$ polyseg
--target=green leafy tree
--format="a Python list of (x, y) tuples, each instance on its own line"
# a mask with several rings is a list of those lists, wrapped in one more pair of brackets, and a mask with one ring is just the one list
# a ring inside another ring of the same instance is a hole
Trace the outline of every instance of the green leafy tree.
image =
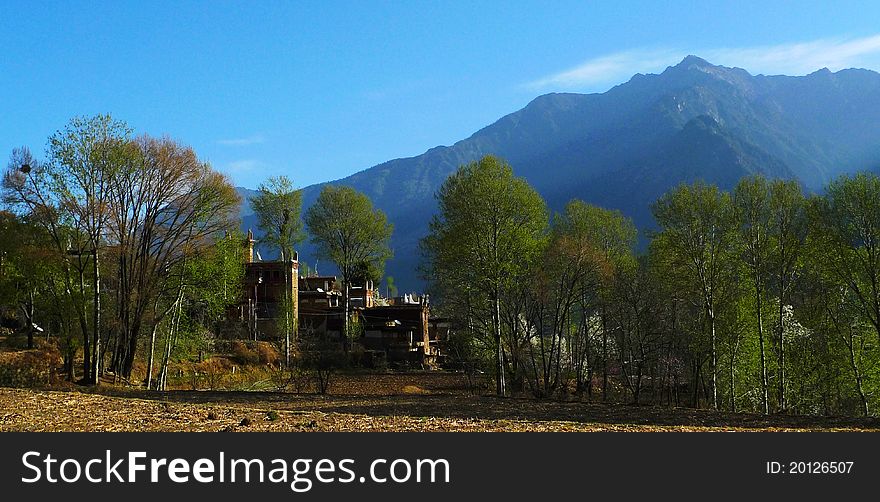
[[(0, 211), (0, 304), (16, 305), (23, 316), (28, 349), (33, 349), (35, 328), (37, 324), (37, 308), (40, 303), (49, 303), (47, 286), (58, 274), (58, 257), (44, 229), (7, 211)], [(48, 325), (40, 327), (48, 330)]]
[(430, 234), (421, 242), (425, 257), (425, 270), (434, 288), (447, 300), (465, 306), (464, 310), (469, 328), (474, 330), (479, 320), (471, 314), (488, 306), (495, 365), (497, 395), (506, 395), (504, 352), (502, 340), (501, 304), (504, 296), (516, 283), (541, 251), (547, 233), (548, 215), (544, 200), (524, 179), (514, 176), (511, 166), (497, 157), (487, 156), (478, 161), (462, 166), (443, 183), (436, 195), (439, 210), (430, 223)]
[(748, 269), (750, 284), (754, 291), (755, 310), (759, 343), (761, 383), (761, 400), (763, 414), (769, 414), (769, 387), (765, 345), (764, 320), (763, 312), (769, 272), (771, 247), (771, 194), (770, 185), (765, 178), (758, 176), (741, 179), (733, 192), (733, 203), (736, 214), (741, 257)]
[(386, 276), (386, 294), (390, 297), (394, 298), (397, 294), (397, 288), (395, 284), (394, 276)]
[(125, 162), (128, 141), (131, 131), (126, 124), (105, 114), (92, 117), (76, 117), (49, 138), (47, 162), (37, 162), (25, 148), (15, 150), (4, 180), (4, 199), (17, 209), (29, 213), (29, 217), (46, 229), (60, 254), (65, 257), (65, 267), (76, 271), (76, 278), (66, 287), (76, 308), (83, 340), (84, 382), (96, 385), (101, 368), (102, 342), (105, 338), (102, 322), (102, 300), (101, 264), (106, 245), (107, 226), (110, 215), (110, 188)]
[(733, 213), (729, 194), (720, 191), (717, 187), (697, 182), (690, 185), (683, 184), (661, 197), (652, 208), (661, 231), (656, 235), (656, 244), (666, 259), (671, 261), (673, 266), (670, 270), (674, 270), (685, 275), (686, 280), (693, 285), (698, 294), (705, 318), (706, 331), (708, 335), (711, 378), (711, 399), (713, 408), (718, 409), (718, 337), (717, 330), (719, 310), (721, 306), (722, 290), (729, 278), (729, 261), (725, 255), (731, 247), (733, 234)]
[(335, 263), (342, 275), (345, 307), (345, 337), (344, 346), (347, 351), (350, 324), (349, 289), (358, 271), (371, 270), (370, 274), (381, 277), (385, 262), (393, 255), (388, 244), (393, 231), (393, 225), (388, 222), (386, 216), (381, 210), (375, 209), (367, 196), (349, 187), (327, 185), (322, 190), (316, 202), (306, 212), (305, 221), (312, 241), (317, 247), (318, 253)]
[[(549, 264), (562, 262), (563, 266), (570, 269), (562, 275), (576, 280), (570, 283), (570, 295), (574, 295), (580, 307), (581, 315), (579, 321), (583, 338), (577, 345), (584, 350), (590, 350), (584, 345), (590, 341), (586, 332), (591, 311), (597, 310), (602, 326), (601, 346), (599, 352), (601, 356), (602, 388), (603, 400), (607, 399), (608, 389), (609, 346), (608, 301), (615, 275), (637, 266), (633, 253), (637, 231), (632, 221), (619, 212), (601, 208), (576, 200), (569, 202), (564, 213), (555, 219), (549, 256), (545, 261)], [(592, 295), (584, 288), (592, 288), (596, 291)], [(562, 291), (566, 288), (558, 287), (557, 291)]]
[(788, 384), (786, 356), (786, 310), (790, 305), (803, 264), (802, 256), (810, 227), (807, 209), (807, 202), (797, 181), (791, 180), (774, 180), (770, 186), (770, 236), (772, 241), (770, 259), (771, 282), (775, 287), (775, 291), (778, 302), (775, 343), (776, 349), (778, 373), (778, 405), (784, 411), (787, 406), (786, 392)]
[(829, 268), (855, 295), (864, 317), (871, 323), (880, 339), (880, 196), (880, 179), (876, 175), (863, 173), (850, 177), (843, 177), (829, 184), (824, 198), (816, 201), (814, 238), (823, 242)]
[[(185, 348), (189, 347), (202, 353), (209, 349), (209, 338), (225, 327), (227, 307), (236, 304), (242, 293), (244, 273), (244, 259), (240, 245), (243, 237), (238, 230), (232, 230), (224, 237), (216, 239), (209, 245), (204, 246), (179, 265), (174, 276), (185, 284), (180, 300), (180, 312), (183, 322), (177, 321), (177, 331), (166, 329), (166, 352), (170, 355), (181, 347)], [(147, 366), (148, 370), (146, 384), (148, 389), (153, 381), (152, 374), (157, 333), (164, 318), (157, 319), (151, 335)], [(168, 360), (163, 357), (160, 367), (160, 376), (166, 376)], [(172, 308), (172, 321), (176, 320), (177, 312)], [(173, 333), (178, 334), (175, 340), (167, 336)], [(191, 351), (184, 350), (186, 356)], [(166, 327), (173, 327), (167, 322)]]
[[(284, 176), (270, 178), (258, 187), (258, 195), (251, 198), (251, 205), (258, 220), (258, 225), (263, 233), (261, 241), (275, 248), (279, 251), (281, 261), (286, 262), (293, 258), (296, 245), (304, 238), (302, 221), (300, 216), (302, 203), (302, 191), (294, 188), (293, 182)], [(293, 319), (291, 304), (295, 299), (289, 298), (290, 284), (299, 278), (290, 276), (289, 267), (285, 266), (284, 271), (286, 285), (283, 311), (284, 317), (285, 349), (285, 364), (289, 366), (291, 353), (291, 338), (295, 338), (297, 319)]]
[(290, 259), (295, 248), (304, 239), (303, 224), (300, 216), (302, 203), (302, 191), (295, 188), (292, 181), (284, 176), (270, 178), (258, 187), (258, 194), (250, 199), (252, 209), (257, 216), (258, 226), (263, 233), (260, 241), (278, 250), (282, 261)]

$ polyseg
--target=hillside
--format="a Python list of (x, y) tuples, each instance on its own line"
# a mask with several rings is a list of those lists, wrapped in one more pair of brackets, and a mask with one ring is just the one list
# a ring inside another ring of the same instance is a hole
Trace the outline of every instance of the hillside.
[[(598, 205), (623, 210), (642, 229), (652, 228), (649, 206), (660, 194), (681, 182), (702, 179), (728, 189), (743, 175), (756, 173), (799, 180), (808, 190), (816, 191), (839, 174), (880, 166), (880, 143), (873, 137), (880, 123), (880, 74), (866, 70), (818, 71), (802, 77), (751, 75), (742, 69), (717, 66), (692, 55), (659, 74), (638, 75), (602, 94), (547, 94), (451, 146), (435, 147), (419, 156), (388, 161), (332, 183), (348, 185), (366, 193), (395, 225), (393, 244), (395, 258), (387, 264), (386, 273), (394, 276), (401, 290), (422, 288), (415, 269), (419, 261), (418, 240), (424, 235), (435, 206), (433, 195), (444, 179), (460, 165), (492, 153), (508, 160), (517, 174), (526, 178), (545, 198), (552, 209), (559, 210), (569, 199), (577, 197)], [(304, 206), (313, 203), (322, 185), (305, 187)], [(304, 245), (300, 254), (312, 267), (316, 261), (310, 246)], [(243, 227), (256, 227), (245, 208)], [(321, 265), (321, 272), (329, 272), (329, 265)]]

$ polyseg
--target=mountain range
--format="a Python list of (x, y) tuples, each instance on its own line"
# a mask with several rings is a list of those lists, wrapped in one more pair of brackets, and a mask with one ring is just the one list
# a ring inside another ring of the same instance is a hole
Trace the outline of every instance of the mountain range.
[[(701, 179), (729, 190), (741, 176), (757, 173), (800, 181), (807, 191), (819, 191), (830, 180), (844, 173), (880, 167), (880, 74), (869, 70), (851, 69), (832, 72), (825, 68), (801, 77), (753, 75), (742, 69), (714, 65), (693, 55), (659, 74), (639, 74), (601, 94), (554, 93), (539, 96), (522, 109), (508, 115), (451, 146), (438, 146), (414, 157), (391, 160), (331, 183), (350, 186), (367, 194), (394, 225), (393, 258), (386, 266), (386, 275), (392, 275), (401, 291), (422, 289), (416, 268), (419, 261), (418, 240), (426, 234), (428, 222), (437, 207), (433, 196), (443, 181), (460, 166), (490, 153), (507, 159), (517, 175), (526, 178), (543, 196), (551, 210), (560, 211), (572, 197), (620, 211), (631, 217), (642, 231), (654, 227), (649, 205), (666, 191), (680, 183)], [(323, 184), (304, 187), (304, 210), (314, 202)], [(299, 256), (313, 268), (316, 262), (313, 248), (305, 242)], [(257, 228), (248, 204), (242, 210), (243, 228)], [(319, 272), (333, 272), (331, 264), (321, 264)], [(255, 192), (239, 189), (245, 200)]]

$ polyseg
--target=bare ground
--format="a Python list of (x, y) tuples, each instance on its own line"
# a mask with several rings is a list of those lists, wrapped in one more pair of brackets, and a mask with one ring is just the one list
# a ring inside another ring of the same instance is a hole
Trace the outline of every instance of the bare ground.
[(322, 396), (311, 394), (229, 391), (173, 391), (161, 393), (110, 387), (96, 389), (40, 390), (0, 388), (0, 431), (730, 431), (777, 431), (836, 430), (880, 431), (880, 420), (827, 417), (739, 414), (670, 407), (613, 405), (471, 395), (457, 387), (454, 381), (442, 376), (416, 379), (402, 375), (373, 375), (368, 384), (359, 384), (367, 376), (351, 377), (341, 385), (349, 394)]

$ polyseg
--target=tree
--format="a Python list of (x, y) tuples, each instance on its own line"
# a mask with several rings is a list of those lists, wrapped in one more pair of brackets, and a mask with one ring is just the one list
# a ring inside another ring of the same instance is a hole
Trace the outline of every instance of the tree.
[(764, 177), (756, 176), (741, 179), (733, 192), (733, 203), (736, 213), (738, 233), (742, 259), (748, 268), (750, 281), (755, 294), (755, 311), (759, 341), (761, 384), (761, 397), (763, 413), (769, 414), (768, 374), (767, 369), (763, 321), (764, 295), (768, 279), (771, 245), (770, 238), (771, 216), (771, 195), (770, 186)]
[(665, 258), (673, 262), (673, 269), (680, 270), (697, 289), (705, 317), (709, 340), (710, 368), (712, 376), (711, 387), (711, 399), (713, 408), (718, 409), (718, 376), (717, 323), (721, 294), (729, 270), (725, 254), (729, 249), (732, 238), (732, 214), (729, 194), (719, 191), (717, 187), (698, 182), (690, 185), (683, 184), (660, 198), (653, 206), (653, 213), (661, 229), (656, 238), (656, 243)]
[(547, 258), (550, 263), (560, 260), (572, 269), (567, 273), (573, 280), (570, 291), (576, 304), (580, 306), (579, 324), (580, 328), (576, 345), (582, 354), (589, 351), (589, 318), (597, 312), (601, 323), (601, 334), (602, 390), (603, 400), (607, 398), (608, 386), (609, 336), (611, 330), (608, 323), (608, 302), (611, 288), (616, 274), (635, 265), (633, 253), (637, 232), (633, 222), (619, 212), (596, 207), (578, 200), (568, 202), (564, 213), (555, 219), (550, 248), (548, 252), (552, 255), (559, 255), (557, 259)]
[(617, 352), (621, 375), (632, 396), (633, 403), (639, 404), (646, 376), (651, 375), (650, 382), (653, 388), (656, 381), (656, 365), (662, 346), (663, 329), (659, 311), (662, 307), (657, 291), (656, 276), (650, 268), (647, 260), (644, 256), (638, 263), (634, 262), (618, 268), (614, 275), (607, 309), (612, 312), (603, 314), (611, 318), (605, 325), (613, 324), (615, 328)]
[[(88, 382), (97, 384), (102, 365), (100, 359), (102, 354), (101, 257), (106, 240), (105, 235), (109, 214), (110, 185), (114, 182), (125, 160), (125, 146), (131, 131), (128, 125), (107, 115), (98, 115), (90, 118), (73, 118), (66, 128), (49, 137), (50, 166), (47, 172), (51, 188), (60, 208), (70, 214), (74, 227), (85, 235), (87, 247), (66, 250), (81, 257), (85, 254), (91, 255), (93, 278), (91, 370), (87, 375)], [(84, 350), (89, 351), (89, 346), (85, 343)]]
[(394, 276), (386, 276), (386, 295), (391, 298), (395, 297), (397, 294), (397, 288), (395, 284)]
[(827, 261), (835, 274), (855, 295), (865, 318), (872, 324), (880, 341), (880, 196), (880, 178), (873, 174), (861, 173), (851, 177), (841, 177), (828, 186), (824, 199), (818, 200), (814, 215), (814, 238), (823, 240)]
[(316, 202), (307, 211), (305, 221), (313, 243), (317, 246), (318, 253), (335, 263), (341, 272), (344, 285), (345, 320), (344, 349), (348, 349), (349, 326), (350, 322), (349, 289), (357, 271), (372, 267), (376, 276), (381, 276), (385, 261), (393, 255), (388, 244), (394, 228), (381, 210), (375, 209), (367, 196), (349, 187), (327, 185), (322, 189)]
[(13, 157), (4, 179), (4, 199), (14, 207), (29, 213), (31, 219), (44, 227), (64, 260), (64, 270), (75, 269), (76, 277), (71, 279), (67, 273), (67, 290), (76, 308), (83, 340), (84, 360), (84, 383), (97, 384), (101, 364), (102, 319), (101, 256), (106, 247), (107, 222), (110, 216), (109, 186), (113, 183), (123, 163), (130, 130), (126, 124), (107, 115), (99, 115), (89, 118), (73, 118), (67, 126), (49, 138), (48, 162), (37, 162), (26, 148), (13, 151)]
[[(251, 205), (258, 219), (258, 225), (263, 233), (261, 241), (278, 249), (281, 261), (286, 263), (293, 258), (296, 245), (303, 240), (303, 225), (300, 217), (302, 201), (302, 190), (295, 189), (291, 180), (284, 176), (270, 178), (258, 187), (258, 195), (251, 198)], [(285, 334), (285, 365), (290, 366), (291, 337), (296, 331), (297, 319), (291, 319), (290, 303), (296, 300), (288, 297), (291, 282), (299, 278), (290, 277), (290, 267), (285, 266), (285, 306), (284, 310), (285, 318), (284, 330)]]
[(225, 309), (240, 297), (244, 271), (244, 257), (240, 249), (241, 237), (237, 231), (231, 230), (226, 236), (215, 240), (209, 245), (200, 248), (175, 266), (174, 281), (181, 281), (177, 285), (178, 295), (171, 304), (171, 319), (161, 318), (154, 324), (150, 344), (147, 380), (148, 388), (151, 380), (156, 334), (162, 322), (168, 320), (164, 324), (165, 338), (156, 389), (163, 390), (167, 382), (168, 366), (172, 353), (182, 348), (185, 353), (199, 352), (200, 359), (210, 337), (224, 325)]
[(776, 343), (779, 376), (778, 381), (779, 407), (783, 410), (787, 408), (786, 391), (787, 386), (786, 367), (786, 354), (785, 325), (786, 313), (797, 278), (802, 266), (801, 256), (808, 235), (809, 225), (806, 202), (798, 182), (791, 180), (775, 180), (770, 187), (770, 224), (769, 229), (772, 242), (770, 260), (771, 280), (775, 287), (778, 300)]
[(119, 327), (112, 364), (113, 370), (127, 379), (130, 375), (141, 334), (152, 327), (151, 339), (155, 336), (155, 330), (165, 317), (180, 308), (180, 299), (187, 284), (185, 272), (187, 261), (222, 237), (225, 232), (236, 227), (236, 214), (240, 200), (228, 179), (197, 158), (194, 151), (167, 138), (156, 139), (145, 136), (128, 143), (127, 162), (109, 187), (111, 220), (109, 237), (115, 246), (117, 284), (116, 304)]
[(262, 230), (263, 234), (260, 241), (278, 250), (282, 261), (288, 260), (292, 257), (294, 248), (304, 239), (303, 224), (300, 217), (302, 201), (302, 191), (294, 188), (293, 182), (285, 176), (271, 178), (257, 187), (258, 194), (250, 199), (252, 209), (257, 217), (258, 227)]
[(514, 176), (511, 166), (497, 157), (487, 156), (478, 161), (462, 166), (445, 181), (436, 194), (439, 210), (430, 223), (430, 232), (421, 242), (425, 258), (425, 270), (435, 289), (446, 299), (467, 307), (456, 314), (468, 317), (465, 325), (476, 328), (478, 318), (470, 317), (474, 310), (488, 307), (495, 364), (496, 394), (506, 395), (504, 352), (502, 338), (501, 305), (504, 294), (519, 280), (523, 280), (522, 274), (541, 251), (548, 224), (547, 209), (542, 198), (524, 179)]
[(9, 304), (17, 306), (23, 317), (28, 349), (34, 349), (34, 333), (37, 323), (36, 314), (37, 304), (45, 296), (47, 284), (52, 282), (57, 275), (57, 253), (53, 252), (52, 246), (48, 236), (41, 227), (7, 211), (0, 211), (0, 304)]
[[(45, 229), (61, 261), (62, 289), (75, 310), (83, 340), (83, 382), (95, 384), (104, 368), (104, 353), (113, 354), (109, 369), (122, 378), (129, 378), (142, 332), (158, 325), (171, 309), (182, 285), (176, 265), (211, 242), (213, 237), (234, 226), (233, 217), (240, 200), (229, 182), (196, 157), (195, 152), (166, 138), (158, 140), (146, 136), (132, 140), (128, 126), (105, 115), (75, 119), (49, 139), (49, 161), (39, 163), (25, 150), (16, 150), (4, 179), (4, 198), (11, 206)], [(110, 280), (115, 301), (111, 309), (104, 301), (103, 280)], [(112, 314), (113, 330), (101, 319)]]

